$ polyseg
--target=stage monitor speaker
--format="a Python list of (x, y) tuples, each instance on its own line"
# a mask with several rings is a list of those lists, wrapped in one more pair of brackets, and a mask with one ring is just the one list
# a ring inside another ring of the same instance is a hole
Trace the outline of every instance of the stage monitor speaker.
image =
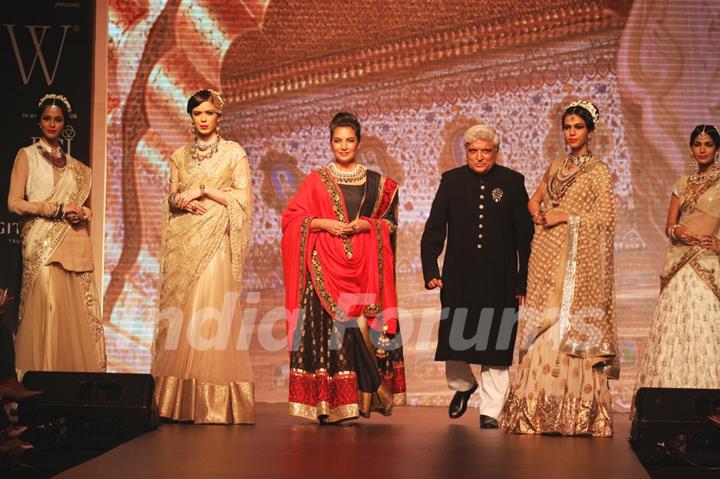
[(720, 389), (659, 388), (639, 388), (635, 398), (635, 416), (631, 431), (631, 444), (641, 462), (648, 464), (665, 463), (692, 463), (706, 465), (720, 465), (720, 428), (708, 419), (709, 416), (720, 414)]
[(31, 426), (38, 436), (35, 440), (50, 446), (76, 448), (109, 448), (156, 428), (158, 424), (157, 410), (154, 399), (154, 378), (148, 374), (125, 374), (70, 372), (50, 372), (28, 371), (23, 378), (23, 383), (27, 388), (44, 391), (43, 395), (22, 403), (19, 409), (20, 424)]

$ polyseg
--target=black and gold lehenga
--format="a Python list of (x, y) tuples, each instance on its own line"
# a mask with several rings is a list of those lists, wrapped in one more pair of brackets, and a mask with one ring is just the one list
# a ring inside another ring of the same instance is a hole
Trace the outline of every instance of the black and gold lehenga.
[[(328, 169), (324, 168), (307, 178), (283, 215), (283, 253), (288, 311), (295, 312), (288, 320), (288, 334), (290, 349), (289, 410), (292, 415), (323, 422), (333, 422), (369, 415), (372, 409), (389, 414), (393, 405), (405, 404), (405, 382), (403, 352), (399, 330), (396, 323), (383, 309), (395, 306), (393, 243), (398, 201), (396, 183), (372, 171), (367, 172), (366, 184), (360, 185), (341, 185), (336, 183)], [(346, 240), (321, 232), (310, 232), (310, 221), (317, 217), (337, 219), (344, 222), (360, 217), (368, 220), (372, 226), (371, 232), (358, 234)], [(376, 292), (372, 300), (357, 299), (359, 314), (343, 314), (343, 293)]]

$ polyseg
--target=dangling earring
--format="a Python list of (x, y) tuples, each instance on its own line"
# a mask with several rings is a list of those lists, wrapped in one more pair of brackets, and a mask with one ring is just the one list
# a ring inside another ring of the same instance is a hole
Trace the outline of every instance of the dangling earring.
[(195, 142), (197, 142), (198, 137), (198, 133), (197, 129), (194, 124), (194, 123), (191, 122), (190, 131), (192, 135), (194, 143)]
[(714, 165), (716, 169), (720, 169), (720, 150), (717, 150), (715, 154), (714, 163)]
[(572, 151), (571, 146), (567, 143), (565, 143), (565, 150), (567, 154), (570, 154)]
[(219, 138), (220, 134), (220, 130), (221, 131), (219, 122), (218, 125), (216, 127), (215, 132), (218, 136)]
[(691, 169), (696, 170), (698, 165), (696, 160), (692, 154), (690, 156), (690, 165)]

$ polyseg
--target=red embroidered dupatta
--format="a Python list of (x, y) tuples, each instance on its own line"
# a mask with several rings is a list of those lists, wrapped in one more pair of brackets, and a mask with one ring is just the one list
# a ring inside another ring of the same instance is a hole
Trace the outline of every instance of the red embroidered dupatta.
[(371, 223), (370, 232), (353, 235), (345, 239), (331, 235), (326, 232), (310, 232), (310, 223), (313, 218), (335, 219), (345, 222), (349, 221), (341, 190), (328, 170), (324, 168), (308, 175), (282, 215), (282, 250), (286, 297), (286, 318), (289, 348), (295, 332), (303, 289), (309, 272), (315, 290), (323, 307), (335, 321), (344, 321), (364, 315), (372, 328), (379, 330), (385, 329), (391, 334), (397, 332), (397, 301), (394, 274), (394, 257), (388, 221), (382, 219), (390, 208), (397, 193), (398, 185), (389, 178), (382, 176), (378, 184), (375, 203), (370, 217), (360, 216)]

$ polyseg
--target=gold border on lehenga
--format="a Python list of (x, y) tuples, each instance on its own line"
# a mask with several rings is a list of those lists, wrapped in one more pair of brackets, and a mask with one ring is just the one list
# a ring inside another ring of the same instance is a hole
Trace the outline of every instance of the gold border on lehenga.
[(320, 420), (320, 416), (326, 416), (321, 421), (332, 423), (359, 417), (359, 408), (358, 404), (350, 404), (339, 406), (331, 410), (328, 401), (319, 401), (316, 406), (310, 406), (305, 404), (294, 402), (289, 402), (289, 413), (294, 416), (316, 421)]
[[(315, 421), (319, 420), (330, 423), (359, 417), (359, 405), (356, 403), (344, 404), (331, 410), (329, 401), (324, 400), (316, 402), (315, 406), (294, 401), (288, 403), (289, 414)], [(314, 373), (298, 368), (290, 368), (289, 376), (298, 375), (315, 379), (319, 376), (324, 377), (329, 382), (344, 378), (356, 378), (356, 373), (352, 371), (340, 371), (330, 376), (325, 368), (316, 369)], [(325, 416), (322, 420), (319, 416)]]
[(97, 314), (100, 310), (94, 283), (94, 275), (92, 272), (74, 273), (75, 280), (82, 298), (92, 333), (96, 346), (100, 350), (98, 356), (101, 359), (98, 365), (100, 369), (105, 370), (107, 366), (107, 360), (104, 342), (104, 332), (102, 320)]
[(156, 385), (154, 395), (160, 417), (166, 418), (177, 421), (192, 421), (197, 424), (254, 424), (255, 419), (254, 382), (232, 381), (223, 384), (215, 384), (198, 381), (194, 378), (182, 378), (174, 376), (154, 376)]
[(716, 283), (715, 278), (715, 270), (711, 268), (706, 268), (702, 266), (699, 262), (697, 257), (694, 257), (689, 263), (691, 267), (695, 272), (711, 291), (715, 294), (716, 298), (720, 301), (720, 286)]
[(682, 256), (672, 267), (670, 271), (667, 275), (661, 275), (660, 278), (661, 282), (660, 289), (661, 293), (666, 287), (670, 281), (679, 271), (685, 265), (696, 257), (702, 252), (702, 248), (698, 246), (692, 246), (689, 250), (685, 252)]
[(566, 436), (589, 435), (595, 437), (609, 437), (613, 436), (612, 406), (598, 398), (591, 400), (561, 396), (547, 396), (542, 392), (537, 398), (531, 399), (516, 396), (514, 391), (511, 391), (505, 405), (505, 413), (501, 421), (501, 427), (510, 433), (530, 434), (559, 433)]

